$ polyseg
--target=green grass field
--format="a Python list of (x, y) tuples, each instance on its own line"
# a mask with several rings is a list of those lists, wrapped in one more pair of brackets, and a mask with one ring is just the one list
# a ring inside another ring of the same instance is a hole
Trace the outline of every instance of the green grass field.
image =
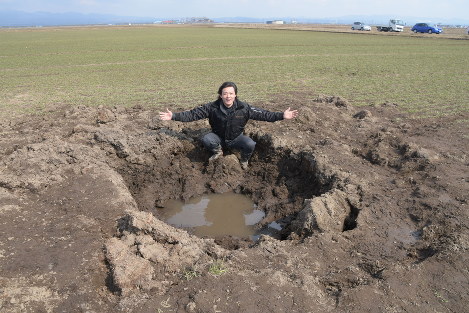
[(302, 92), (318, 95), (340, 96), (356, 106), (392, 102), (420, 116), (434, 116), (452, 114), (469, 110), (469, 40), (376, 35), (368, 36), (363, 34), (284, 30), (222, 28), (194, 26), (166, 27), (150, 26), (16, 29), (0, 29), (0, 107), (3, 115), (12, 112), (38, 112), (55, 106), (102, 105), (192, 107), (215, 99), (218, 86), (224, 81), (234, 81), (239, 85), (239, 97), (251, 103), (270, 101), (280, 94)]

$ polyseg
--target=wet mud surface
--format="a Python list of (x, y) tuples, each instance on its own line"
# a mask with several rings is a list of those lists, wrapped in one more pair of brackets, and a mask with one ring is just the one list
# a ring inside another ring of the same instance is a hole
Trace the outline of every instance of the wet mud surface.
[[(0, 161), (0, 312), (465, 312), (469, 301), (468, 209), (469, 177), (467, 151), (469, 146), (467, 116), (432, 119), (411, 119), (392, 103), (357, 109), (338, 97), (316, 97), (301, 94), (258, 105), (271, 110), (282, 110), (289, 105), (301, 112), (296, 120), (268, 123), (251, 121), (245, 131), (258, 143), (247, 172), (241, 169), (236, 152), (226, 151), (224, 157), (210, 163), (198, 139), (210, 127), (206, 121), (190, 123), (164, 122), (157, 119), (157, 111), (149, 108), (90, 108), (58, 109), (43, 115), (1, 120)], [(257, 226), (260, 231), (271, 223), (282, 226), (275, 235), (262, 235), (257, 242), (232, 236), (198, 237), (164, 223), (158, 213), (169, 199), (187, 200), (204, 194), (234, 192), (249, 196), (265, 216)]]

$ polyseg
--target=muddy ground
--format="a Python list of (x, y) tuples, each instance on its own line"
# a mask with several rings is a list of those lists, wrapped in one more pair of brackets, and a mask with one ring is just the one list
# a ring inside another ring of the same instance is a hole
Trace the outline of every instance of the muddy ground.
[[(40, 116), (3, 119), (1, 123), (0, 154), (0, 312), (468, 312), (469, 295), (468, 142), (467, 115), (434, 119), (410, 119), (395, 103), (357, 109), (338, 97), (317, 97), (304, 94), (283, 96), (259, 106), (280, 111), (290, 106), (300, 111), (299, 119), (274, 123), (250, 122), (247, 131), (258, 143), (248, 171), (241, 170), (235, 153), (227, 151), (224, 157), (211, 164), (197, 137), (209, 129), (206, 121), (186, 123), (158, 121), (157, 110), (150, 108), (90, 108), (56, 109)], [(199, 238), (168, 225), (157, 218), (167, 199), (186, 199), (206, 193), (233, 191), (249, 195), (266, 215), (259, 228), (275, 220), (283, 229), (274, 236), (262, 236), (258, 242), (233, 237)]]

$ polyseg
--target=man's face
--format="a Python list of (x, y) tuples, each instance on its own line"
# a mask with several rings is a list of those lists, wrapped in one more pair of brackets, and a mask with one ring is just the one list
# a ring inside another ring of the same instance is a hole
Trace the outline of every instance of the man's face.
[(223, 101), (225, 106), (229, 108), (230, 107), (232, 106), (236, 97), (234, 87), (227, 87), (223, 89), (222, 90), (221, 97)]

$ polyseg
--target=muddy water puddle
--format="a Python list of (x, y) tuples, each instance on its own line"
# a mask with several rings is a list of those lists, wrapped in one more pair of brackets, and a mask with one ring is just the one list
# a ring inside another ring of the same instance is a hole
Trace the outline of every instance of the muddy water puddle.
[[(185, 202), (177, 200), (171, 200), (166, 203), (164, 207), (158, 211), (160, 218), (172, 226), (185, 229), (197, 236), (202, 237), (214, 237), (230, 235), (235, 237), (255, 239), (259, 238), (255, 226), (266, 216), (263, 211), (256, 209), (256, 206), (250, 198), (244, 195), (231, 192), (220, 194), (208, 194), (197, 197)], [(280, 227), (272, 224), (273, 229)]]

